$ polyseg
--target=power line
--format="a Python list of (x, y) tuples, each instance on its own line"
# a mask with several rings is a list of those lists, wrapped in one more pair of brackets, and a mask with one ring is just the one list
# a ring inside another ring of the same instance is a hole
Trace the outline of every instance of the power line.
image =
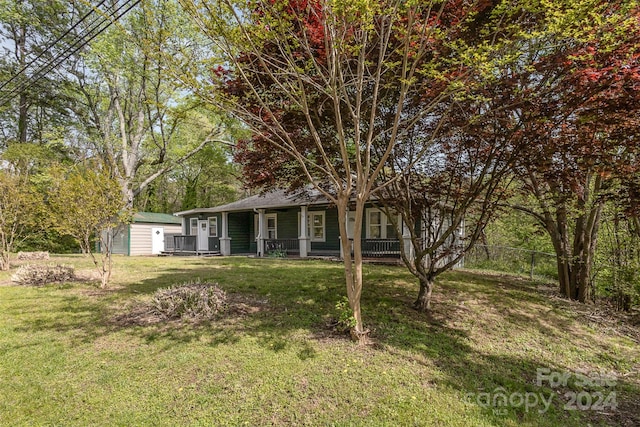
[[(101, 17), (90, 23), (85, 33), (78, 35), (72, 43), (68, 45), (67, 49), (50, 60), (34, 72), (31, 76), (27, 76), (23, 81), (13, 88), (0, 96), (0, 106), (4, 106), (14, 98), (18, 94), (31, 87), (46, 74), (61, 64), (71, 56), (76, 53), (128, 12), (133, 8), (139, 4), (141, 0), (127, 0), (114, 10), (107, 13), (103, 13)], [(24, 74), (24, 68), (15, 76), (10, 80), (14, 80), (17, 75)], [(88, 14), (96, 13), (95, 6)], [(71, 28), (75, 28), (82, 20), (86, 19), (86, 16)], [(53, 47), (54, 43), (44, 51), (50, 51)], [(65, 33), (66, 34), (70, 33), (71, 29)], [(59, 43), (60, 37), (55, 43)]]
[(24, 72), (36, 62), (47, 52), (48, 52), (58, 43), (86, 19), (90, 16), (95, 13), (95, 9), (99, 8), (106, 0), (102, 0), (99, 4), (92, 8), (77, 22), (73, 26), (67, 30), (53, 42), (47, 46), (44, 50), (28, 63), (20, 70), (8, 80), (1, 85), (0, 86), (0, 90), (2, 89)]

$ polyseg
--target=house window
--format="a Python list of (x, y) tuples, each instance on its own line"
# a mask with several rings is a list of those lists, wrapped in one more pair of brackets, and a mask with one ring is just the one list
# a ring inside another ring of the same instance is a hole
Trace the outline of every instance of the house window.
[(194, 236), (197, 235), (198, 223), (198, 219), (196, 218), (191, 218), (190, 221), (190, 227), (189, 234)]
[(309, 235), (312, 241), (325, 241), (325, 212), (309, 212), (308, 217)]
[(267, 214), (266, 216), (265, 214), (266, 223), (267, 239), (277, 239), (277, 214)]
[(391, 239), (397, 239), (398, 237), (396, 228), (389, 218), (385, 215), (386, 223), (386, 238)]
[(379, 238), (383, 238), (382, 231), (383, 231), (382, 220), (383, 216), (381, 211), (372, 209), (368, 211), (368, 219), (367, 238), (375, 239)]
[(218, 237), (217, 217), (210, 217), (208, 218), (209, 224), (209, 236), (212, 237)]
[(367, 209), (367, 228), (366, 230), (368, 239), (396, 239), (398, 238), (396, 229), (394, 225), (384, 212), (378, 209)]
[[(326, 242), (325, 235), (326, 230), (325, 225), (325, 211), (316, 211), (314, 212), (307, 212), (307, 231), (306, 235), (311, 241), (322, 242)], [(302, 214), (298, 213), (298, 230), (301, 231), (301, 222), (300, 219)]]

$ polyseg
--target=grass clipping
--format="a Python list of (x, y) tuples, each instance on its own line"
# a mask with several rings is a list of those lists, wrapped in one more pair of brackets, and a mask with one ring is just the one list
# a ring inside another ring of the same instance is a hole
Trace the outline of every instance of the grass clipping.
[(56, 264), (56, 265), (28, 264), (18, 268), (16, 272), (12, 276), (11, 280), (15, 283), (27, 286), (43, 286), (50, 283), (60, 283), (72, 281), (75, 277), (74, 272), (74, 268), (69, 266)]
[(186, 283), (159, 290), (154, 293), (150, 306), (151, 310), (151, 314), (163, 319), (177, 319), (204, 320), (215, 319), (228, 311), (227, 295), (217, 284), (207, 283)]

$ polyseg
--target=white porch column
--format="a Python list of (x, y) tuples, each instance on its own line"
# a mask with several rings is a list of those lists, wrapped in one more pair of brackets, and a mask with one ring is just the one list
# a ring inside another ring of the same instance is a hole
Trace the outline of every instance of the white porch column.
[(301, 206), (300, 219), (300, 224), (299, 247), (299, 257), (308, 257), (309, 247), (310, 240), (307, 234), (308, 224), (308, 207), (305, 205)]
[(221, 223), (222, 227), (220, 241), (220, 251), (223, 256), (227, 256), (231, 255), (231, 239), (228, 233), (228, 212), (222, 212), (221, 218), (223, 219)]
[(181, 219), (181, 229), (182, 227), (181, 233), (182, 235), (186, 235), (187, 234), (186, 227), (186, 218), (183, 216)]
[(261, 257), (265, 256), (265, 237), (267, 234), (266, 230), (266, 226), (265, 209), (258, 209), (258, 232), (256, 237), (257, 243), (257, 255)]
[(404, 250), (409, 260), (413, 261), (415, 257), (415, 253), (413, 245), (411, 241), (411, 233), (408, 227), (401, 218), (398, 220), (402, 221), (402, 243), (404, 246)]

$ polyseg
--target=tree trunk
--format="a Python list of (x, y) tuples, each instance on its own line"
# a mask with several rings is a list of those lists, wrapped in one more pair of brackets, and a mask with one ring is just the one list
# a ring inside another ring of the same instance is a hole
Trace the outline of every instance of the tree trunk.
[(357, 202), (354, 228), (353, 251), (353, 257), (351, 256), (350, 245), (347, 230), (347, 220), (349, 197), (349, 192), (342, 196), (338, 196), (337, 211), (338, 209), (338, 219), (340, 234), (343, 250), (343, 256), (345, 268), (345, 276), (347, 288), (347, 295), (350, 307), (352, 309), (355, 325), (351, 331), (351, 337), (355, 341), (365, 345), (368, 341), (368, 331), (364, 329), (361, 313), (362, 273), (361, 229), (362, 219), (364, 209), (363, 204)]
[(570, 299), (575, 299), (575, 283), (574, 278), (572, 254), (569, 235), (568, 220), (565, 206), (558, 206), (556, 213), (556, 219), (555, 224), (550, 224), (548, 228), (551, 235), (556, 254), (556, 258), (558, 267), (559, 289), (561, 295)]
[(3, 252), (0, 256), (0, 271), (8, 271), (10, 267), (10, 263), (9, 254), (8, 252)]
[(413, 305), (415, 309), (421, 312), (429, 312), (431, 309), (431, 302), (432, 292), (434, 284), (433, 280), (429, 278), (419, 278), (419, 283), (420, 287), (418, 296), (416, 300)]

